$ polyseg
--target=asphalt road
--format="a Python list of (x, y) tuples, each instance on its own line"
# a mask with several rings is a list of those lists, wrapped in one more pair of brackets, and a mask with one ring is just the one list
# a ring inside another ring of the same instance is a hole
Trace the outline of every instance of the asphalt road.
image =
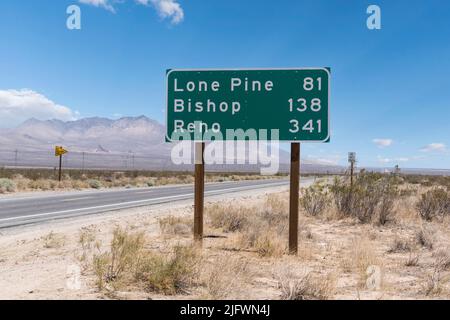
[[(121, 209), (192, 199), (194, 190), (192, 185), (173, 186), (111, 190), (70, 192), (60, 194), (25, 197), (16, 197), (0, 199), (0, 228), (10, 227), (52, 220), (92, 214)], [(288, 185), (288, 180), (262, 180), (214, 183), (205, 185), (205, 197), (261, 188), (267, 188)], [(302, 185), (311, 183), (312, 178), (302, 179)]]

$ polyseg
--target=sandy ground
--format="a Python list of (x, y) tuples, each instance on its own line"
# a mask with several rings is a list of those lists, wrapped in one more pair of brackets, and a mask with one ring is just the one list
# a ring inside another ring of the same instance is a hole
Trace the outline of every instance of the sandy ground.
[[(450, 226), (449, 222), (426, 223), (414, 218), (412, 201), (398, 202), (398, 216), (395, 223), (384, 226), (364, 225), (349, 219), (338, 220), (326, 216), (318, 218), (300, 215), (300, 229), (299, 252), (297, 256), (283, 255), (279, 257), (262, 258), (253, 252), (234, 250), (235, 241), (232, 234), (220, 234), (217, 230), (206, 228), (206, 235), (223, 236), (206, 238), (203, 245), (203, 255), (210, 259), (240, 259), (248, 265), (246, 281), (233, 285), (226, 297), (233, 299), (280, 299), (280, 290), (277, 276), (283, 270), (288, 269), (295, 273), (312, 272), (319, 277), (333, 279), (335, 288), (329, 298), (338, 299), (450, 299), (450, 262), (436, 274), (436, 267), (440, 257), (450, 254)], [(79, 242), (81, 230), (88, 228), (94, 230), (102, 250), (107, 248), (114, 228), (120, 226), (135, 231), (145, 231), (151, 249), (159, 250), (173, 242), (188, 243), (192, 241), (190, 235), (171, 238), (160, 234), (158, 217), (169, 216), (193, 217), (193, 208), (189, 201), (125, 210), (31, 226), (2, 230), (0, 236), (0, 299), (187, 299), (204, 298), (204, 292), (195, 289), (187, 295), (166, 296), (140, 290), (127, 290), (106, 294), (96, 288), (94, 275), (88, 264), (79, 260), (83, 252)], [(287, 187), (264, 189), (208, 198), (206, 204), (216, 203), (223, 205), (242, 203), (246, 205), (263, 203), (269, 193), (273, 193), (287, 200)], [(431, 235), (433, 246), (429, 247), (416, 244), (419, 230), (425, 230)], [(395, 241), (410, 244), (411, 250), (392, 250)], [(432, 282), (440, 289), (430, 294), (425, 293)], [(367, 281), (371, 279), (376, 279), (372, 286)], [(226, 273), (225, 264), (220, 273)], [(418, 258), (413, 264), (407, 262)]]
[[(59, 220), (33, 225), (0, 230), (0, 299), (92, 299), (105, 298), (95, 288), (91, 274), (81, 274), (80, 282), (81, 286), (69, 284), (74, 280), (74, 275), (80, 267), (79, 257), (83, 253), (79, 243), (80, 231), (84, 228), (96, 229), (96, 238), (102, 242), (102, 246), (107, 247), (111, 237), (112, 230), (117, 226), (126, 227), (137, 231), (144, 229), (149, 236), (159, 237), (159, 231), (158, 218), (166, 216), (193, 216), (193, 210), (192, 201), (179, 201), (181, 202), (163, 204), (109, 212), (96, 215)], [(219, 201), (233, 202), (240, 201), (247, 201), (254, 198), (263, 197), (269, 192), (266, 188), (256, 190), (209, 197), (205, 200), (205, 205)], [(278, 192), (286, 189), (287, 187), (270, 188), (270, 192)]]

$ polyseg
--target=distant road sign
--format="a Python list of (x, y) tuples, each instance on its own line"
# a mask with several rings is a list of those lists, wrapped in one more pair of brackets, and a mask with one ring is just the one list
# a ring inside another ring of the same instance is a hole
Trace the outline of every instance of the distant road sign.
[[(227, 135), (227, 130), (256, 130), (256, 136), (251, 139), (266, 140), (275, 140), (270, 135), (272, 129), (279, 129), (278, 141), (329, 142), (329, 113), (330, 71), (326, 68), (293, 68), (291, 69), (249, 69), (237, 70), (233, 69), (191, 70), (168, 70), (167, 75), (167, 126), (166, 140), (171, 141), (172, 133), (190, 133), (190, 140), (222, 140), (239, 139), (232, 135)], [(197, 127), (202, 134), (207, 132), (219, 134), (212, 138), (203, 136), (199, 139), (193, 135)], [(267, 130), (267, 136), (260, 133), (261, 128)]]
[(66, 154), (68, 151), (61, 146), (56, 146), (55, 149), (55, 156), (60, 156)]
[(354, 152), (349, 152), (348, 155), (348, 162), (351, 163), (352, 163), (356, 162), (356, 153)]

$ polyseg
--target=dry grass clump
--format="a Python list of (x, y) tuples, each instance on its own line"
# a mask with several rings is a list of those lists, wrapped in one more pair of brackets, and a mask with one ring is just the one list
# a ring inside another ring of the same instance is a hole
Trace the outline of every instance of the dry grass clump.
[(81, 254), (78, 258), (84, 270), (88, 269), (89, 265), (88, 256), (89, 258), (92, 253), (95, 247), (98, 251), (101, 245), (100, 241), (97, 241), (97, 230), (93, 225), (88, 227), (84, 227), (79, 230), (79, 237), (78, 242), (81, 247)]
[(52, 230), (51, 232), (41, 238), (42, 239), (44, 248), (51, 249), (55, 249), (63, 247), (65, 243), (65, 236), (62, 234), (54, 233)]
[(445, 271), (450, 269), (450, 247), (445, 247), (437, 249), (434, 253), (433, 251), (433, 256), (435, 259), (435, 264), (440, 270)]
[(160, 218), (158, 220), (160, 229), (162, 234), (167, 235), (177, 235), (186, 236), (191, 234), (193, 229), (193, 223), (192, 219), (188, 217), (183, 217), (170, 216), (166, 217)]
[(169, 255), (165, 254), (150, 253), (144, 256), (138, 266), (135, 276), (135, 280), (140, 281), (148, 291), (163, 293), (168, 295), (179, 294), (185, 294), (189, 293), (189, 287), (198, 282), (198, 271), (201, 258), (196, 248), (189, 246), (182, 246), (178, 245), (173, 248), (173, 252)]
[(115, 289), (135, 285), (140, 286), (149, 291), (167, 294), (186, 293), (190, 285), (195, 282), (200, 256), (195, 248), (191, 247), (175, 246), (170, 254), (164, 254), (150, 251), (145, 249), (145, 239), (143, 233), (130, 233), (120, 228), (116, 228), (113, 233), (110, 250), (106, 252), (94, 255), (93, 264), (94, 271), (97, 279), (97, 285), (99, 289)]
[(396, 236), (392, 242), (390, 247), (388, 253), (410, 252), (413, 250), (413, 245), (410, 240), (402, 239)]
[(419, 261), (420, 257), (419, 254), (412, 252), (410, 252), (408, 257), (404, 265), (408, 267), (412, 267), (417, 266), (419, 265)]
[(257, 236), (253, 246), (260, 257), (279, 257), (286, 253), (286, 241), (282, 241), (278, 235), (272, 231), (268, 230), (269, 231)]
[(434, 243), (435, 242), (434, 235), (434, 231), (429, 228), (423, 227), (417, 231), (415, 235), (416, 243), (421, 246), (430, 250), (433, 249)]
[(445, 289), (445, 285), (450, 282), (450, 275), (445, 273), (450, 267), (450, 252), (448, 247), (444, 247), (446, 248), (441, 248), (433, 253), (434, 260), (433, 265), (433, 269), (431, 273), (427, 273), (424, 280), (422, 284), (422, 288), (421, 292), (427, 296), (441, 295)]
[(278, 283), (278, 287), (281, 292), (280, 298), (283, 300), (325, 300), (332, 299), (336, 288), (336, 278), (331, 274), (326, 276), (322, 275), (315, 275), (311, 272), (305, 273), (299, 277), (297, 276), (291, 271), (288, 269), (281, 272), (277, 275)]
[(241, 297), (244, 293), (245, 288), (243, 284), (247, 282), (250, 276), (249, 269), (249, 264), (246, 259), (232, 255), (227, 254), (217, 257), (211, 264), (206, 264), (202, 271), (201, 280), (206, 292), (205, 298), (214, 300)]
[(426, 275), (425, 279), (421, 286), (421, 291), (424, 295), (429, 296), (433, 296), (441, 294), (443, 289), (443, 280), (442, 273), (440, 269), (441, 268), (434, 268), (432, 272), (427, 274)]
[(210, 226), (228, 233), (236, 233), (237, 244), (240, 249), (250, 250), (255, 252), (262, 257), (272, 257), (281, 256), (285, 251), (285, 238), (287, 233), (288, 219), (286, 200), (280, 195), (273, 194), (266, 197), (265, 201), (261, 204), (245, 206), (240, 206), (220, 204), (215, 204), (206, 208), (207, 217)]
[(351, 273), (356, 273), (359, 277), (359, 282), (358, 284), (361, 288), (365, 285), (368, 277), (371, 273), (370, 270), (379, 268), (380, 270), (383, 265), (381, 257), (379, 258), (373, 245), (369, 239), (365, 237), (354, 238), (350, 245), (350, 249), (342, 259), (340, 262), (341, 267), (344, 272)]
[(221, 229), (225, 232), (232, 232), (241, 231), (248, 225), (250, 217), (256, 215), (257, 208), (253, 207), (242, 207), (235, 205), (226, 206), (222, 204), (214, 204), (211, 206), (207, 206), (205, 210), (209, 220), (208, 222), (212, 227)]

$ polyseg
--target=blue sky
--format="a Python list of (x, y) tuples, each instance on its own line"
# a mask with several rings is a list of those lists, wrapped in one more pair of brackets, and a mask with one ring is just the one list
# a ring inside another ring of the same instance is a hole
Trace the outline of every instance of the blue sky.
[[(248, 67), (332, 67), (331, 117), (332, 139), (330, 144), (303, 144), (302, 158), (346, 165), (347, 151), (355, 151), (361, 166), (412, 167), (450, 168), (450, 40), (450, 1), (311, 0), (307, 1), (215, 0), (124, 0), (120, 1), (96, 0), (1, 0), (0, 5), (0, 117), (0, 126), (11, 126), (26, 116), (70, 118), (96, 116), (110, 117), (146, 115), (163, 123), (165, 103), (165, 70), (169, 68)], [(82, 15), (82, 30), (66, 29), (66, 8), (72, 4), (80, 5)], [(366, 26), (367, 8), (372, 3), (381, 7), (382, 30), (369, 30)], [(43, 106), (39, 111), (24, 107), (15, 114), (1, 112), (4, 107), (18, 96), (26, 103), (35, 102)], [(79, 2), (89, 2), (101, 4), (97, 6)]]

